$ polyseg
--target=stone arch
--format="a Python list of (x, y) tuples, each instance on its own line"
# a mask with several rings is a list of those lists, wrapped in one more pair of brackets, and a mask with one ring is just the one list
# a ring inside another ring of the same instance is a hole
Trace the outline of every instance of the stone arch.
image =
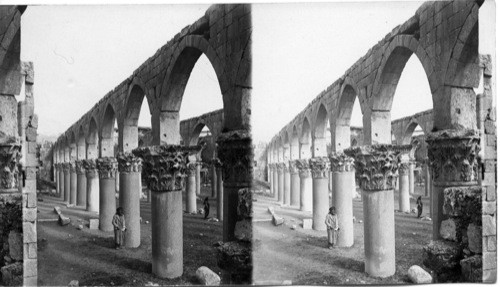
[(370, 106), (372, 110), (379, 111), (391, 111), (393, 98), (401, 75), (409, 58), (414, 54), (416, 55), (422, 65), (427, 76), (431, 91), (434, 94), (438, 86), (434, 72), (434, 63), (427, 54), (416, 38), (409, 35), (397, 35), (391, 42), (385, 51), (380, 65), (378, 69), (374, 87), (372, 93)]
[(312, 157), (311, 146), (312, 140), (311, 131), (311, 127), (309, 119), (305, 115), (302, 121), (300, 137), (299, 141), (300, 158), (303, 159)]
[(86, 141), (85, 134), (84, 130), (83, 125), (80, 125), (78, 129), (77, 146), (77, 159), (79, 160), (86, 159)]
[(413, 143), (411, 141), (414, 132), (418, 125), (419, 126), (420, 126), (424, 133), (425, 135), (426, 133), (426, 132), (423, 127), (418, 121), (414, 119), (407, 124), (404, 130), (404, 133), (401, 142), (401, 144), (405, 145)]
[[(480, 69), (479, 64), (478, 39), (479, 35), (478, 28), (478, 12), (474, 13), (469, 13), (463, 25), (452, 52), (449, 59), (446, 71), (446, 83), (452, 86), (473, 88), (478, 87), (480, 80)], [(478, 4), (471, 0), (472, 5), (476, 5), (470, 9), (478, 9)]]
[(69, 140), (68, 144), (70, 151), (70, 155), (69, 153), (70, 158), (69, 158), (71, 162), (74, 162), (77, 158), (77, 135), (76, 135), (74, 130), (70, 128), (69, 133)]
[(352, 147), (354, 147), (358, 145), (358, 143), (356, 139), (352, 139), (351, 144)]
[(316, 114), (315, 123), (313, 131), (314, 131), (313, 136), (313, 142), (314, 150), (313, 155), (314, 157), (323, 156), (327, 156), (327, 142), (325, 137), (328, 121), (329, 123), (329, 114), (325, 104), (321, 103), (318, 107)]
[(189, 140), (186, 145), (195, 145), (198, 143), (199, 137), (204, 127), (207, 127), (212, 135), (213, 136), (215, 135), (214, 130), (215, 132), (215, 129), (213, 125), (212, 125), (208, 122), (202, 120), (198, 121), (193, 130), (189, 135)]
[[(332, 147), (333, 151), (341, 151), (352, 146), (352, 142), (350, 141), (351, 135), (351, 119), (354, 106), (356, 98), (359, 94), (357, 87), (353, 85), (352, 80), (346, 80), (342, 86), (340, 91), (340, 95), (336, 111), (333, 118), (332, 135)], [(362, 112), (363, 110), (362, 106), (361, 108)]]
[(101, 123), (100, 136), (100, 157), (110, 157), (114, 156), (114, 129), (116, 118), (116, 114), (115, 110), (111, 104), (112, 103), (108, 103), (104, 112)]
[(119, 147), (121, 151), (128, 152), (139, 146), (138, 126), (138, 122), (142, 105), (145, 97), (151, 114), (154, 106), (153, 96), (148, 94), (144, 84), (140, 78), (134, 77), (130, 85), (125, 103), (125, 110), (123, 116), (122, 125), (120, 125), (119, 140)]
[(91, 116), (89, 122), (89, 126), (87, 135), (86, 140), (87, 148), (86, 146), (87, 155), (87, 159), (94, 159), (98, 157), (98, 142), (99, 138), (98, 133), (98, 127), (97, 122), (94, 116)]
[[(194, 35), (184, 37), (177, 47), (172, 58), (171, 63), (168, 68), (163, 82), (160, 97), (158, 104), (160, 109), (158, 120), (168, 118), (168, 121), (157, 123), (161, 127), (154, 133), (159, 133), (158, 137), (160, 142), (166, 142), (178, 144), (180, 135), (179, 130), (179, 112), (184, 94), (184, 92), (194, 66), (202, 54), (206, 55), (215, 71), (219, 83), (219, 87), (223, 98), (224, 112), (224, 126), (226, 126), (227, 119), (241, 119), (241, 107), (235, 108), (234, 105), (244, 105), (239, 99), (232, 98), (228, 98), (231, 93), (225, 93), (229, 90), (228, 82), (225, 75), (222, 63), (215, 52), (206, 39), (200, 36)], [(237, 116), (233, 115), (236, 113), (240, 114)], [(240, 126), (238, 123), (233, 123)]]

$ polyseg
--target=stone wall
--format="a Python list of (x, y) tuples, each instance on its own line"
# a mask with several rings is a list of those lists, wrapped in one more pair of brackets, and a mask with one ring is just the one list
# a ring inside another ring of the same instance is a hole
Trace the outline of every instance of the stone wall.
[(21, 194), (0, 194), (0, 285), (12, 286), (23, 285), (23, 245), (22, 198)]

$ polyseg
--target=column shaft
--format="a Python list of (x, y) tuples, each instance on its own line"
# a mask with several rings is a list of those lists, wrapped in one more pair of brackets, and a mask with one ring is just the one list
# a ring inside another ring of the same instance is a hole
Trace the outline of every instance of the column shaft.
[(75, 171), (73, 167), (70, 173), (70, 198), (69, 203), (76, 206), (77, 187), (77, 176), (76, 169)]
[(64, 201), (67, 203), (71, 202), (70, 201), (70, 191), (71, 187), (70, 180), (70, 174), (71, 174), (68, 168), (67, 167), (64, 171)]
[(87, 181), (85, 173), (78, 173), (77, 176), (77, 200), (76, 202), (77, 206), (82, 206), (86, 207), (87, 205)]
[(409, 194), (412, 195), (414, 194), (414, 184), (415, 186), (414, 179), (414, 163), (410, 163), (409, 167), (408, 180), (409, 190)]
[(96, 160), (99, 173), (99, 192), (100, 190), (99, 199), (99, 229), (103, 231), (113, 231), (112, 218), (116, 211), (116, 177), (117, 169), (118, 165), (116, 159), (111, 157), (104, 157)]
[(58, 181), (59, 191), (59, 198), (62, 200), (64, 200), (65, 193), (64, 188), (65, 188), (64, 175), (64, 171), (62, 167), (60, 167), (58, 173), (59, 183)]
[(399, 169), (399, 211), (404, 212), (409, 212), (410, 210), (410, 203), (409, 182), (409, 173), (408, 166), (401, 166)]
[[(196, 195), (201, 195), (201, 175), (200, 177), (201, 169), (201, 163), (197, 163), (196, 167), (195, 180)], [(212, 193), (212, 197), (214, 197), (215, 193), (213, 191)]]
[(86, 210), (90, 212), (99, 212), (99, 180), (97, 174), (97, 170), (92, 170), (94, 171), (87, 172), (87, 206)]
[(217, 217), (221, 222), (223, 219), (224, 210), (223, 207), (223, 200), (224, 196), (223, 183), (222, 169), (218, 167), (217, 172)]
[(280, 163), (278, 174), (278, 202), (280, 203), (284, 203), (284, 170), (283, 170), (284, 168), (282, 163)]
[(326, 230), (325, 219), (329, 211), (329, 202), (328, 179), (328, 175), (330, 172), (330, 164), (328, 158), (324, 157), (317, 157), (309, 160), (310, 165), (311, 169), (313, 188), (313, 217), (312, 228), (315, 230)]
[(138, 191), (141, 190), (141, 172), (125, 172), (121, 171), (119, 180), (120, 188), (119, 205), (123, 208), (127, 230), (125, 233), (125, 247), (135, 248), (140, 246), (141, 240), (140, 215), (140, 197)]
[(216, 169), (213, 163), (210, 168), (211, 178), (211, 184), (212, 196), (214, 196), (217, 192), (217, 178)]
[(284, 198), (283, 203), (288, 206), (290, 205), (290, 192), (291, 194), (290, 187), (291, 183), (290, 178), (290, 174), (289, 170), (287, 166), (285, 166), (284, 173), (284, 188), (283, 192)]
[(294, 207), (300, 207), (300, 179), (298, 171), (294, 171), (296, 172), (291, 173), (290, 178), (291, 184), (290, 188), (291, 192), (290, 201), (290, 205)]
[(278, 188), (279, 190), (279, 178), (277, 166), (275, 166), (275, 169), (273, 171), (273, 198), (276, 200), (278, 200), (279, 193)]
[(197, 208), (196, 201), (196, 178), (195, 173), (196, 171), (191, 172), (193, 173), (187, 175), (186, 180), (186, 188), (185, 186), (186, 193), (186, 211), (190, 213), (196, 213)]

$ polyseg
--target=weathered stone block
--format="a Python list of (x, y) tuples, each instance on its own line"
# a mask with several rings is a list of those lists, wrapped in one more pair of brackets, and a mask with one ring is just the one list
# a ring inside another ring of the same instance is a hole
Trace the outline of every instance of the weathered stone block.
[(473, 187), (460, 187), (446, 188), (444, 191), (444, 196), (443, 213), (450, 216), (461, 217), (467, 216), (471, 218), (472, 221), (477, 222), (481, 220), (479, 217), (481, 215), (482, 205), (481, 194), (482, 196), (482, 188), (475, 186)]
[(97, 230), (99, 226), (99, 219), (90, 219), (89, 222), (89, 229), (93, 230)]
[(312, 219), (303, 219), (303, 229), (312, 229)]
[(485, 186), (486, 192), (486, 200), (489, 201), (495, 201), (496, 199), (496, 190), (495, 186), (487, 186), (486, 188)]
[(496, 281), (496, 276), (497, 270), (495, 269), (491, 270), (483, 270), (483, 283), (495, 283)]
[(13, 264), (7, 265), (1, 268), (0, 270), (2, 277), (1, 275), (3, 285), (8, 286), (19, 286), (23, 285), (23, 264), (22, 262), (18, 262)]
[(487, 242), (487, 250), (490, 251), (496, 251), (496, 245), (497, 243), (496, 236), (488, 236), (487, 238), (486, 236)]
[(469, 257), (460, 261), (461, 271), (463, 279), (466, 282), (482, 282), (482, 277), (483, 273), (482, 266), (482, 257), (479, 255), (474, 255), (476, 256)]
[(252, 223), (250, 219), (245, 219), (237, 222), (235, 226), (235, 230), (234, 232), (235, 236), (237, 239), (250, 242), (252, 239)]
[(37, 207), (37, 197), (36, 193), (27, 193), (22, 195), (26, 197), (26, 207), (28, 208), (32, 208)]
[(485, 236), (496, 235), (496, 221), (494, 216), (487, 215), (483, 215), (482, 218), (482, 228), (483, 234), (481, 235)]
[(58, 214), (59, 216), (61, 214), (61, 210), (59, 206), (55, 206), (54, 209), (54, 213)]
[(196, 277), (202, 285), (209, 285), (211, 286), (220, 285), (220, 277), (214, 272), (207, 267), (203, 266), (196, 270)]
[(440, 230), (440, 234), (442, 238), (446, 240), (455, 241), (457, 240), (456, 235), (456, 225), (454, 220), (452, 219), (448, 219), (441, 222)]
[(32, 127), (28, 127), (27, 129), (26, 127), (26, 139), (27, 141), (36, 142), (37, 136), (37, 129)]
[(414, 265), (409, 268), (408, 272), (408, 276), (413, 283), (418, 284), (428, 284), (432, 283), (432, 277), (429, 273), (419, 266), (418, 265)]
[(58, 223), (62, 226), (64, 226), (70, 224), (71, 220), (71, 219), (61, 214), (59, 216)]
[(482, 228), (479, 226), (474, 225), (476, 224), (469, 224), (467, 230), (468, 247), (471, 252), (478, 254), (478, 253), (482, 253)]
[(482, 206), (482, 213), (485, 215), (490, 215), (495, 213), (496, 211), (496, 202), (493, 202), (483, 201)]
[(495, 252), (489, 252), (489, 251), (483, 253), (483, 269), (495, 269), (497, 265), (496, 258), (497, 253)]
[(36, 222), (23, 222), (23, 242), (26, 243), (31, 243), (36, 242), (37, 239)]
[(14, 231), (10, 231), (8, 237), (9, 254), (10, 258), (16, 261), (21, 261), (23, 258), (23, 236), (21, 233)]
[(278, 216), (274, 214), (273, 213), (272, 219), (272, 223), (276, 226), (282, 225), (284, 222), (284, 218)]
[(24, 269), (24, 276), (26, 277), (37, 276), (37, 259), (24, 259), (23, 265)]
[(251, 243), (242, 241), (229, 241), (221, 244), (217, 249), (217, 265), (222, 269), (230, 273), (233, 281), (235, 277), (239, 279), (235, 280), (231, 283), (243, 283), (249, 284), (251, 280), (251, 275), (253, 267), (252, 262), (251, 247)]
[(437, 278), (439, 282), (456, 281), (460, 273), (460, 266), (459, 262), (462, 256), (462, 250), (459, 244), (454, 242), (442, 240), (433, 240), (431, 243), (423, 248), (423, 264), (437, 274)]
[(37, 244), (36, 242), (34, 243), (29, 243), (27, 244), (28, 248), (28, 258), (32, 259), (36, 259), (37, 257)]
[(36, 221), (37, 215), (37, 208), (23, 208), (23, 221), (28, 222), (32, 222)]

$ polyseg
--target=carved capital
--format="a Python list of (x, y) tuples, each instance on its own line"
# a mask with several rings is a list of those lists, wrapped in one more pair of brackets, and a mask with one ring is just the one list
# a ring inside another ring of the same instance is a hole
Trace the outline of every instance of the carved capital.
[(99, 176), (102, 179), (115, 178), (118, 167), (118, 163), (115, 157), (102, 157), (102, 158), (98, 158), (96, 161), (96, 165), (98, 170)]
[(289, 163), (289, 168), (290, 174), (296, 174), (300, 171), (299, 170), (297, 166), (297, 162), (294, 160), (290, 160)]
[(93, 159), (85, 159), (87, 160), (82, 160), (83, 167), (85, 168), (87, 177), (96, 177), (98, 174), (97, 165), (95, 160)]
[(244, 188), (239, 190), (238, 191), (238, 201), (237, 212), (239, 220), (250, 218), (250, 220), (253, 216), (253, 204), (252, 197), (251, 188)]
[(83, 165), (83, 160), (76, 160), (75, 163), (75, 167), (76, 173), (82, 175), (80, 174), (85, 174), (86, 172), (86, 170), (84, 166)]
[(159, 192), (169, 192), (182, 190), (184, 186), (184, 178), (186, 174), (188, 156), (195, 154), (201, 150), (201, 146), (192, 146), (168, 145), (159, 145), (155, 146), (141, 147), (132, 151), (133, 154), (143, 159), (143, 172), (147, 180), (148, 186), (152, 191)]
[(118, 153), (117, 155), (118, 167), (119, 172), (142, 172), (142, 159), (138, 157), (131, 153)]
[(196, 162), (189, 162), (191, 163), (187, 163), (186, 170), (187, 177), (188, 176), (194, 176), (196, 175), (197, 167), (198, 166)]
[(410, 170), (410, 162), (404, 161), (406, 162), (400, 162), (398, 167), (398, 171), (399, 175), (408, 175)]
[(287, 168), (285, 163), (277, 163), (277, 165), (276, 166), (279, 174), (284, 174), (286, 168)]
[(296, 165), (299, 171), (299, 176), (303, 178), (307, 178), (311, 176), (311, 171), (309, 163), (309, 161), (305, 159), (298, 159), (300, 160), (296, 160)]
[(18, 192), (18, 164), (21, 157), (21, 145), (17, 143), (12, 143), (10, 144), (0, 144), (0, 192)]
[(217, 140), (218, 148), (218, 157), (223, 164), (222, 171), (223, 169), (223, 179), (225, 183), (228, 183), (233, 186), (242, 187), (247, 187), (251, 184), (253, 176), (253, 149), (251, 136), (248, 131), (242, 130), (234, 131), (221, 134)]
[(395, 189), (396, 183), (398, 164), (398, 157), (400, 152), (400, 147), (396, 147), (392, 145), (373, 145), (371, 146), (362, 146), (345, 150), (346, 154), (355, 158), (355, 164), (356, 174), (361, 186), (364, 191), (378, 191)]
[(428, 144), (428, 154), (429, 164), (432, 170), (432, 176), (434, 183), (441, 186), (472, 185), (476, 185), (478, 178), (478, 164), (477, 159), (480, 148), (479, 143), (480, 138), (476, 130), (444, 130), (439, 132), (431, 133), (426, 140)]
[(309, 159), (309, 163), (311, 171), (312, 177), (315, 178), (328, 178), (330, 169), (330, 163), (328, 158), (326, 157), (317, 157)]
[(69, 164), (70, 172), (72, 173), (76, 173), (76, 165), (74, 161), (69, 163), (67, 164)]
[(63, 172), (66, 173), (70, 173), (71, 169), (71, 164), (67, 162), (63, 162), (65, 163), (62, 163)]
[(353, 158), (346, 155), (346, 154), (342, 152), (338, 152), (330, 155), (331, 170), (334, 172), (349, 172), (354, 171), (354, 160)]

